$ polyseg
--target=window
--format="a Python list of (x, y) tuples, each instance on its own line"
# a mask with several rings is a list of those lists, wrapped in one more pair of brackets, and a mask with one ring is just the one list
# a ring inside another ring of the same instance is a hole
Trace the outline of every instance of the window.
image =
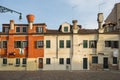
[(37, 41), (36, 44), (37, 48), (43, 48), (44, 44), (44, 41), (40, 40), (42, 41)]
[(7, 63), (7, 58), (3, 58), (3, 64), (6, 65)]
[(3, 27), (3, 32), (8, 33), (10, 28), (11, 27)]
[(105, 47), (111, 47), (111, 41), (105, 41)]
[(70, 40), (66, 40), (66, 48), (70, 48), (71, 46), (71, 41)]
[(22, 63), (24, 65), (26, 65), (27, 61), (27, 59), (25, 58), (23, 58)]
[(117, 57), (113, 57), (113, 64), (117, 64)]
[(83, 40), (83, 48), (87, 48), (88, 46), (88, 41), (87, 40)]
[(50, 58), (46, 58), (46, 64), (51, 64)]
[(36, 27), (36, 32), (41, 33), (43, 32), (43, 27)]
[(22, 30), (22, 32), (27, 32), (27, 27), (23, 27)]
[(26, 48), (28, 46), (28, 42), (26, 41), (15, 41), (14, 43), (14, 47), (17, 48)]
[(68, 32), (68, 27), (64, 27), (64, 32)]
[(89, 42), (89, 48), (96, 48), (97, 46), (97, 42), (98, 41), (92, 40), (90, 41)]
[(66, 64), (70, 64), (71, 62), (70, 63), (70, 58), (67, 58), (66, 60)]
[(119, 48), (119, 42), (117, 41), (112, 41), (111, 45), (112, 43), (111, 47), (114, 48)]
[(59, 64), (64, 64), (64, 58), (60, 58), (59, 60)]
[(97, 64), (98, 62), (98, 57), (97, 56), (93, 56), (92, 59), (92, 63)]
[(20, 27), (16, 27), (16, 32), (20, 32)]
[(50, 48), (50, 40), (46, 40), (46, 48)]
[(64, 48), (64, 40), (60, 40), (59, 44), (60, 42), (59, 46), (60, 48)]
[(118, 48), (119, 48), (119, 42), (117, 41), (105, 41), (105, 47)]
[(14, 43), (14, 47), (17, 48), (22, 48), (22, 42), (20, 41), (15, 41)]
[(20, 65), (20, 58), (16, 58), (16, 65)]
[(7, 48), (7, 41), (2, 41), (1, 44), (1, 48)]

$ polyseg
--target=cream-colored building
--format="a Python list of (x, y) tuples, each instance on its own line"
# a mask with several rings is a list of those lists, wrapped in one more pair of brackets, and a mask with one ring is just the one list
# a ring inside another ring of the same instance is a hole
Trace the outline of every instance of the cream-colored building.
[[(73, 20), (73, 24), (65, 23), (61, 24), (58, 30), (49, 30), (48, 28), (46, 35), (45, 33), (45, 38), (44, 40), (45, 46), (44, 66), (43, 70), (107, 70), (118, 70), (120, 69), (119, 65), (120, 67), (119, 55), (120, 51), (119, 47), (120, 43), (120, 33), (118, 29), (119, 27), (119, 16), (120, 10), (119, 12), (120, 7), (120, 3), (117, 3), (110, 14), (105, 21), (104, 25), (103, 23), (104, 19), (103, 18), (103, 13), (98, 13), (98, 20), (97, 18), (98, 24), (98, 29), (82, 29), (82, 25), (78, 25), (77, 20)], [(47, 44), (46, 40), (47, 41), (50, 41), (50, 47), (48, 48), (46, 48)], [(66, 41), (70, 41), (70, 43), (68, 42)], [(49, 59), (49, 60), (46, 59), (50, 58)], [(46, 62), (48, 61), (49, 63)], [(69, 49), (68, 47), (69, 45)]]

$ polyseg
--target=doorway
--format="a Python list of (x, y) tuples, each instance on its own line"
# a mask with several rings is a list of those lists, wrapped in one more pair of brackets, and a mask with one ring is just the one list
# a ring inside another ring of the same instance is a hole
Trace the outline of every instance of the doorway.
[(38, 67), (41, 68), (43, 68), (43, 58), (39, 58), (39, 63)]
[(103, 67), (104, 69), (108, 69), (109, 68), (108, 59), (109, 58), (105, 57), (103, 59)]
[(88, 62), (87, 58), (83, 58), (83, 69), (87, 69), (88, 67)]

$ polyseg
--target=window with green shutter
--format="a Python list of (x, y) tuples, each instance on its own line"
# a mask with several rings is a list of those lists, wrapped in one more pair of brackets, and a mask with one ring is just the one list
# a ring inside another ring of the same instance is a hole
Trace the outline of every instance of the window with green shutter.
[(117, 57), (113, 57), (113, 64), (117, 64)]
[(46, 48), (50, 48), (50, 40), (46, 40)]
[(64, 32), (68, 32), (68, 27), (66, 25), (64, 28)]
[(59, 44), (60, 42), (59, 46), (60, 48), (64, 48), (64, 40), (60, 40)]
[(3, 58), (3, 64), (6, 65), (7, 63), (7, 58)]
[(26, 65), (27, 61), (27, 59), (25, 58), (23, 58), (22, 63), (24, 65)]
[(46, 58), (46, 64), (51, 64), (51, 62), (50, 58)]
[(20, 58), (16, 58), (16, 65), (20, 65)]
[(59, 64), (64, 64), (64, 58), (60, 58), (59, 60)]
[(83, 40), (83, 48), (87, 48), (88, 46), (88, 41), (87, 40)]
[(71, 41), (70, 40), (66, 40), (66, 48), (70, 48), (71, 46)]
[(97, 56), (93, 56), (92, 59), (92, 63), (97, 64), (98, 62), (98, 57)]

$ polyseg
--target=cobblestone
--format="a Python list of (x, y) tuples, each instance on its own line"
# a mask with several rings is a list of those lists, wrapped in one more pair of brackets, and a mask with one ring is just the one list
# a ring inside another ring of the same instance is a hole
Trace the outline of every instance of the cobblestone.
[(120, 80), (120, 71), (0, 71), (0, 80)]

